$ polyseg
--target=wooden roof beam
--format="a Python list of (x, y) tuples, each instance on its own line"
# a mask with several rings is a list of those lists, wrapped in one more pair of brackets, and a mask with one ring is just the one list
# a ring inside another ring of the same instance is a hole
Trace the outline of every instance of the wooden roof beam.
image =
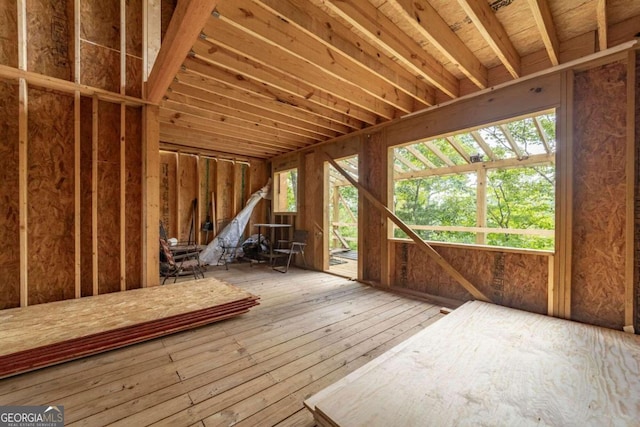
[(191, 0), (178, 2), (160, 49), (156, 60), (149, 76), (146, 88), (146, 99), (158, 104), (162, 99), (195, 41), (216, 7), (218, 0)]
[(377, 47), (419, 78), (423, 79), (449, 96), (454, 98), (459, 96), (459, 81), (434, 58), (425, 51), (410, 37), (403, 32), (399, 31), (397, 27), (388, 17), (380, 13), (369, 1), (349, 1), (329, 2), (322, 0), (309, 0), (319, 8), (323, 8), (331, 15), (335, 16), (350, 26), (360, 34), (367, 43)]
[(544, 146), (545, 150), (547, 153), (551, 153), (552, 151), (546, 134), (538, 117), (535, 117), (531, 119), (533, 120), (533, 121), (538, 134)]
[(470, 159), (470, 155), (466, 150), (457, 140), (455, 136), (450, 136), (445, 138), (445, 139), (463, 158), (467, 164), (471, 163)]
[(449, 27), (427, 0), (388, 0), (388, 4), (401, 16), (408, 22), (412, 24), (415, 29), (454, 64), (479, 88), (486, 88), (488, 84), (487, 69)]
[[(424, 80), (416, 77), (417, 73), (405, 67), (402, 61), (402, 57), (388, 54), (369, 39), (365, 33), (353, 31), (352, 25), (333, 12), (337, 8), (334, 3), (312, 0), (303, 2), (292, 0), (255, 0), (276, 14), (292, 22), (321, 42), (329, 49), (337, 49), (386, 79), (415, 99), (418, 106), (432, 106), (435, 102), (435, 91), (429, 80)], [(378, 21), (375, 26), (382, 30), (383, 23)], [(457, 80), (452, 76), (453, 81), (457, 86)]]
[[(270, 48), (261, 47), (259, 48), (269, 54), (271, 62), (278, 60), (283, 67), (292, 67), (293, 74), (304, 75), (316, 69), (330, 77), (334, 86), (339, 81), (344, 85), (350, 85), (357, 89), (399, 111), (407, 113), (414, 111), (414, 99), (351, 57), (336, 49), (327, 46), (292, 23), (282, 19), (263, 7), (248, 0), (235, 0), (231, 2), (222, 2), (218, 7), (220, 14), (219, 20), (225, 22), (253, 38), (253, 45), (256, 39), (267, 44)], [(237, 31), (234, 43), (241, 49), (245, 48), (238, 38)], [(207, 29), (207, 34), (218, 36), (215, 25), (212, 33)], [(279, 55), (287, 57), (284, 61), (279, 61)]]
[(552, 64), (554, 66), (559, 65), (559, 42), (552, 15), (549, 7), (548, 0), (529, 0), (529, 4), (534, 18), (544, 44)]
[[(403, 155), (396, 150), (394, 153), (394, 157), (407, 167), (412, 171), (415, 171), (420, 170)], [(403, 147), (408, 151), (407, 147)]]
[[(219, 45), (232, 52), (247, 58), (260, 66), (275, 67), (288, 79), (297, 80), (299, 76), (306, 76), (305, 84), (316, 89), (328, 92), (333, 96), (348, 102), (385, 119), (392, 119), (399, 115), (398, 110), (391, 105), (372, 96), (352, 82), (348, 82), (343, 79), (337, 79), (318, 66), (313, 66), (314, 63), (295, 55), (272, 42), (268, 42), (268, 47), (256, 41), (254, 33), (248, 33), (240, 26), (235, 29), (233, 23), (222, 18), (213, 22), (209, 21), (204, 27), (204, 36), (207, 41)], [(296, 41), (293, 45), (300, 45)]]
[(497, 18), (492, 8), (486, 0), (457, 0), (461, 6), (485, 40), (496, 54), (507, 70), (515, 79), (521, 76), (521, 60), (519, 55), (503, 26)]
[(599, 50), (602, 51), (608, 49), (608, 35), (607, 12), (606, 10), (607, 6), (607, 0), (597, 0), (596, 5), (596, 11), (597, 27)]
[(405, 149), (428, 168), (432, 168), (430, 169), (436, 168), (436, 165), (431, 162), (430, 160), (414, 147), (412, 146), (406, 146)]
[(452, 160), (439, 149), (433, 142), (434, 141), (429, 141), (423, 144), (448, 166), (454, 166), (455, 164)]
[(516, 155), (518, 159), (522, 159), (524, 155), (523, 152), (517, 144), (511, 133), (507, 127), (504, 124), (499, 126), (500, 129), (506, 138), (509, 144), (513, 151)]
[(498, 160), (495, 154), (488, 144), (484, 140), (478, 131), (472, 131), (471, 134), (474, 139), (480, 147), (487, 155), (492, 161), (494, 161)]

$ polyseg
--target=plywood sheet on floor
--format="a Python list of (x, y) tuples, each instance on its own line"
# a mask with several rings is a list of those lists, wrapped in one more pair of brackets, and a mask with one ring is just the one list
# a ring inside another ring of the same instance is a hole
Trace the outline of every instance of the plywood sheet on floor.
[(0, 381), (0, 401), (4, 403), (28, 404), (32, 402), (54, 401), (65, 406), (66, 426), (133, 425), (227, 425), (233, 423), (242, 426), (267, 425), (312, 426), (314, 422), (311, 414), (304, 410), (303, 400), (343, 377), (419, 331), (441, 316), (437, 306), (377, 290), (336, 276), (292, 268), (285, 276), (266, 267), (232, 263), (228, 269), (210, 269), (207, 273), (259, 296), (261, 304), (242, 316), (200, 328)]
[(455, 426), (462, 425), (544, 425), (553, 426), (576, 425), (636, 425), (640, 415), (640, 337), (620, 332), (475, 301), (468, 303), (384, 355), (306, 401), (321, 426), (363, 426), (420, 425)]

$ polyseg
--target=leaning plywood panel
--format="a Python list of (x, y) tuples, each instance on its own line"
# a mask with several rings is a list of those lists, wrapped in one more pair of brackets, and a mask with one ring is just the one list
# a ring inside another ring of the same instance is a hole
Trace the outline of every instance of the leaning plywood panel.
[(125, 207), (126, 215), (125, 233), (126, 237), (125, 247), (126, 255), (126, 283), (127, 289), (141, 288), (142, 250), (142, 135), (142, 112), (140, 108), (134, 107), (126, 107), (126, 143), (125, 147), (126, 169), (126, 182), (125, 191), (126, 203)]
[(28, 39), (27, 48), (27, 56), (28, 60), (27, 69), (38, 73), (71, 81), (72, 74), (73, 52), (73, 0), (26, 0), (27, 16), (27, 35)]
[(92, 205), (93, 201), (92, 192), (92, 136), (93, 132), (92, 125), (92, 98), (81, 97), (81, 104), (80, 140), (81, 162), (80, 178), (81, 230), (81, 237), (80, 241), (81, 253), (81, 297), (90, 296), (93, 294), (93, 257), (92, 244), (93, 238), (92, 215)]
[(305, 404), (314, 411), (316, 417), (334, 426), (432, 426), (487, 425), (524, 426), (606, 425), (636, 426), (640, 415), (640, 338), (619, 332), (475, 301), (466, 304), (375, 360), (309, 399)]
[(0, 24), (0, 64), (16, 67), (18, 66), (18, 37), (17, 32), (18, 28), (17, 21), (17, 2), (14, 0), (0, 0)]
[(28, 289), (29, 305), (56, 301), (75, 297), (74, 282), (75, 273), (74, 262), (75, 241), (74, 234), (74, 130), (73, 97), (65, 95), (33, 89), (29, 89), (28, 140), (28, 183), (27, 187), (28, 213), (28, 250), (27, 254), (28, 274)]
[(98, 169), (93, 175), (97, 182), (97, 208), (98, 216), (97, 233), (98, 253), (98, 289), (100, 294), (120, 291), (120, 285), (120, 168), (120, 105), (100, 101), (99, 105), (98, 118)]
[(575, 74), (574, 117), (574, 161), (572, 285), (572, 318), (584, 322), (619, 329), (624, 325), (625, 265), (625, 186), (626, 108), (626, 65), (616, 63)]
[[(496, 303), (514, 308), (540, 313), (547, 313), (548, 254), (502, 252), (498, 250), (486, 250), (433, 244), (440, 255), (459, 271), (467, 272), (470, 281)], [(471, 295), (462, 288), (441, 268), (434, 261), (425, 258), (420, 250), (413, 244), (394, 241), (392, 246), (394, 259), (393, 281), (397, 286), (433, 295), (465, 301), (471, 299)]]
[(0, 234), (0, 259), (2, 259), (2, 268), (0, 268), (0, 309), (20, 306), (20, 271), (19, 236), (19, 194), (18, 171), (19, 167), (18, 142), (18, 84), (0, 80), (0, 129), (0, 182)]

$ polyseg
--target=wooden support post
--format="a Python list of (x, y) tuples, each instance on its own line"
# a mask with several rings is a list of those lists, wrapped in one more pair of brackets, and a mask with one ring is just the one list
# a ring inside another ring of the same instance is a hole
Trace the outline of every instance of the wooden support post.
[[(331, 184), (330, 181), (330, 171), (329, 164), (325, 162), (322, 162), (323, 168), (323, 175), (324, 185), (322, 186), (323, 190), (322, 217), (323, 225), (322, 230), (325, 230), (322, 234), (322, 249), (321, 253), (322, 271), (328, 271), (330, 267), (329, 259), (330, 260), (329, 252), (330, 248), (329, 239), (331, 238), (330, 231), (330, 224), (328, 211), (328, 207), (330, 198), (329, 189)], [(316, 166), (320, 161), (316, 153), (315, 162)]]
[(333, 209), (332, 216), (333, 218), (330, 225), (331, 229), (331, 233), (333, 242), (333, 246), (334, 248), (338, 246), (340, 242), (335, 235), (338, 233), (338, 226), (334, 225), (335, 222), (340, 222), (340, 218), (339, 214), (340, 210), (340, 197), (339, 186), (332, 186), (333, 190), (333, 194), (332, 201)]
[[(28, 306), (28, 187), (28, 90), (27, 81), (23, 78), (19, 78), (19, 85), (19, 204), (19, 221), (20, 229), (19, 233), (20, 267), (20, 307)], [(27, 47), (26, 0), (18, 0), (17, 6), (18, 20), (18, 63), (20, 70), (27, 71)]]
[(636, 149), (635, 145), (636, 135), (636, 51), (632, 50), (628, 52), (627, 73), (627, 114), (626, 118), (627, 126), (626, 165), (625, 164), (626, 184), (625, 263), (625, 283), (624, 324), (625, 330), (634, 331), (634, 299), (635, 295), (634, 288), (635, 248), (635, 177)]
[[(393, 226), (386, 217), (384, 223), (381, 229), (381, 266), (380, 279), (381, 285), (390, 287), (393, 285), (392, 280), (393, 275), (392, 260), (394, 256), (390, 239), (393, 238)], [(394, 160), (393, 162), (394, 153), (393, 149), (386, 146), (386, 144), (380, 144), (380, 149), (384, 150), (381, 167), (382, 174), (381, 179), (382, 188), (387, 190), (384, 194), (386, 197), (386, 207), (393, 204), (394, 189), (393, 168)]]
[[(478, 227), (487, 227), (487, 212), (486, 199), (487, 177), (487, 170), (480, 166), (477, 171), (477, 202), (476, 225)], [(478, 232), (476, 235), (476, 244), (486, 244), (487, 233), (483, 232)]]
[(197, 201), (197, 206), (194, 230), (195, 241), (197, 245), (201, 245), (201, 236), (202, 214), (202, 201), (207, 199), (202, 197), (201, 190), (202, 181), (201, 178), (201, 165), (200, 167), (201, 157), (198, 155), (196, 155), (196, 187), (197, 191), (196, 195)]
[(489, 298), (487, 297), (470, 282), (465, 278), (443, 258), (428, 243), (423, 240), (408, 226), (382, 203), (378, 200), (367, 190), (356, 181), (335, 162), (329, 155), (325, 153), (329, 163), (349, 181), (353, 185), (358, 189), (360, 193), (382, 213), (386, 217), (392, 221), (410, 237), (416, 244), (419, 248), (429, 256), (453, 278), (465, 288), (475, 299), (487, 302), (491, 302)]
[(92, 103), (92, 172), (91, 176), (92, 212), (92, 291), (93, 295), (99, 295), (99, 285), (98, 264), (99, 263), (98, 252), (98, 169), (99, 117), (99, 99), (94, 95)]
[(74, 93), (74, 239), (75, 243), (74, 250), (74, 292), (75, 298), (81, 298), (81, 134), (80, 130), (81, 118), (81, 96), (79, 90)]
[(181, 239), (181, 226), (182, 216), (180, 210), (181, 183), (180, 164), (180, 153), (179, 151), (175, 154), (176, 164), (176, 178), (175, 176), (176, 184), (175, 186), (176, 190), (176, 197), (175, 204), (176, 214), (175, 235), (179, 242)]
[(120, 94), (124, 95), (126, 88), (126, 8), (127, 0), (120, 0)]
[(126, 165), (126, 105), (121, 102), (120, 117), (121, 117), (120, 122), (120, 290), (123, 291), (127, 290), (126, 277), (126, 180), (127, 176)]
[(160, 164), (159, 142), (160, 138), (159, 121), (159, 106), (144, 106), (143, 111), (143, 159), (144, 178), (143, 183), (143, 225), (144, 229), (143, 240), (143, 258), (144, 262), (142, 287), (159, 286), (159, 216)]

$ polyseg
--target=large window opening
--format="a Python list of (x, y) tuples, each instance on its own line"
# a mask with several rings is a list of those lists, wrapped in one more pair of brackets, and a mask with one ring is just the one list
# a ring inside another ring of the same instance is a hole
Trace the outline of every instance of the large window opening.
[[(522, 118), (494, 124), (429, 140), (416, 142), (393, 149), (394, 193), (393, 207), (396, 214), (425, 240), (459, 243), (468, 243), (518, 248), (554, 250), (555, 190), (555, 111), (547, 111)], [(394, 236), (400, 238), (407, 236), (395, 227)]]
[(297, 195), (298, 173), (297, 168), (287, 170), (274, 173), (274, 212), (279, 213), (284, 213), (297, 212)]
[[(328, 170), (328, 180), (329, 185), (328, 198), (325, 202), (328, 209), (326, 213), (330, 232), (329, 241), (329, 260), (328, 271), (347, 277), (357, 277), (358, 243), (358, 190), (346, 180), (333, 166), (329, 165)], [(354, 156), (337, 160), (338, 165), (351, 176), (354, 180), (358, 181), (358, 156)]]

